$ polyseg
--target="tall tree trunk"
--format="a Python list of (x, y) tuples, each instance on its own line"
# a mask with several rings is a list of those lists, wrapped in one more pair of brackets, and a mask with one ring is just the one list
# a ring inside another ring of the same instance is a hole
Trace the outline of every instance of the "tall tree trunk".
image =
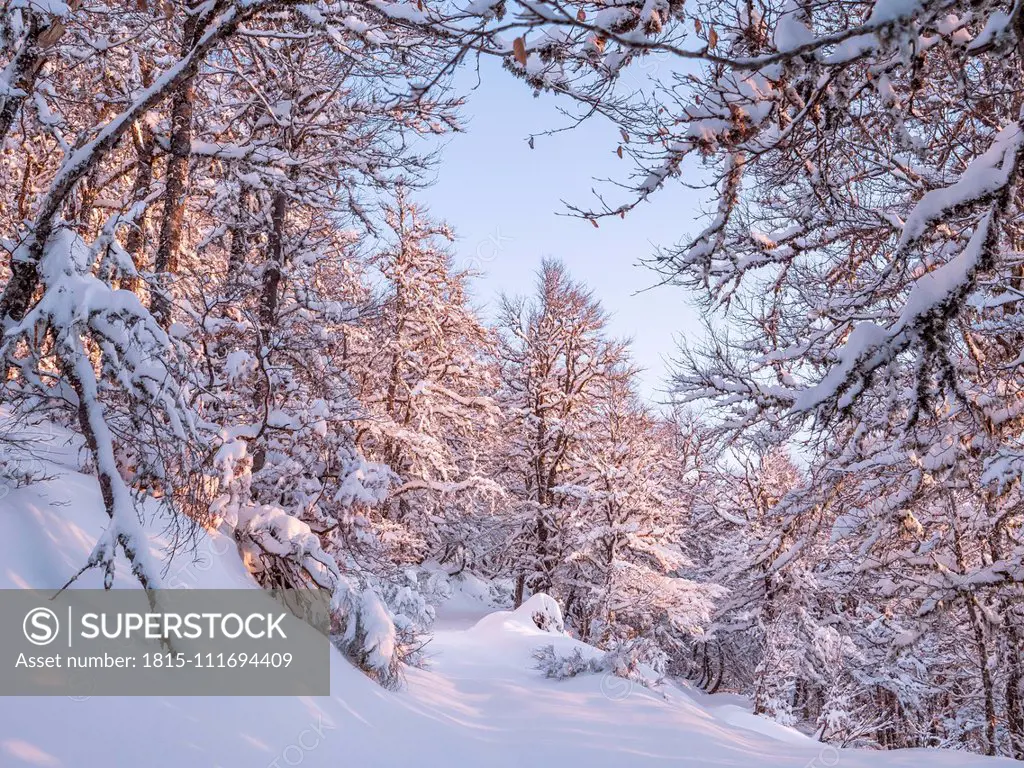
[(6, 69), (9, 75), (9, 81), (19, 93), (10, 93), (0, 96), (0, 145), (1, 147), (22, 105), (34, 90), (37, 74), (45, 58), (43, 51), (57, 42), (65, 29), (58, 19), (48, 24), (42, 21), (38, 13), (27, 9), (28, 28), (22, 45)]
[[(151, 311), (165, 329), (171, 321), (171, 278), (178, 270), (188, 184), (191, 149), (195, 72), (179, 83), (172, 95), (169, 153), (165, 179), (164, 209), (154, 266), (156, 285), (151, 301)], [(199, 17), (193, 4), (186, 9), (187, 16), (184, 27), (181, 52), (184, 57), (194, 46), (200, 30)]]
[(237, 204), (238, 211), (230, 232), (230, 248), (228, 268), (226, 281), (228, 292), (233, 295), (237, 292), (248, 253), (249, 247), (249, 241), (246, 217), (248, 216), (251, 197), (250, 187), (243, 182), (239, 189)]
[(541, 509), (537, 515), (535, 523), (536, 536), (538, 544), (537, 551), (538, 557), (537, 561), (538, 571), (531, 579), (529, 585), (532, 593), (550, 593), (552, 587), (551, 568), (553, 556), (549, 541), (551, 533), (546, 509)]
[(267, 259), (264, 266), (262, 278), (262, 290), (259, 308), (259, 317), (261, 325), (262, 343), (268, 344), (271, 330), (276, 324), (280, 290), (284, 261), (285, 222), (287, 210), (287, 191), (279, 190), (274, 193), (271, 205), (271, 230), (268, 237)]
[[(154, 138), (151, 130), (144, 120), (138, 120), (133, 128), (132, 136), (137, 158), (136, 167), (136, 174), (131, 195), (131, 205), (141, 205), (148, 195), (153, 181), (153, 166), (155, 155), (155, 147)], [(148, 215), (144, 209), (136, 218), (133, 225), (126, 238), (126, 251), (131, 257), (137, 272), (141, 272), (145, 265), (145, 238)], [(141, 279), (136, 276), (123, 281), (121, 286), (138, 295), (141, 290)], [(147, 62), (142, 64), (142, 81), (145, 88), (151, 84), (151, 71)]]
[[(133, 204), (142, 204), (147, 196), (153, 180), (154, 145), (153, 138), (148, 128), (140, 128), (140, 142), (138, 146), (138, 166), (132, 194)], [(145, 267), (145, 252), (146, 230), (148, 218), (147, 211), (143, 210), (136, 218), (134, 223), (126, 238), (126, 251), (131, 257), (137, 273), (141, 273)], [(141, 292), (141, 278), (137, 275), (123, 281), (123, 287), (137, 294)]]
[(1007, 616), (1007, 630), (1009, 663), (1005, 691), (1007, 729), (1009, 734), (1010, 750), (1010, 756), (1017, 760), (1024, 760), (1024, 704), (1021, 699), (1022, 683), (1022, 668), (1020, 656), (1020, 640), (1019, 633), (1012, 616)]
[(96, 199), (99, 192), (98, 183), (98, 166), (79, 186), (80, 197), (77, 215), (77, 231), (84, 238), (89, 238), (92, 233), (91, 221)]
[(994, 684), (988, 662), (988, 650), (984, 631), (978, 611), (973, 596), (968, 601), (968, 612), (974, 634), (978, 655), (984, 701), (986, 727), (985, 732), (986, 741), (984, 754), (991, 756), (996, 755), (996, 718), (994, 698)]
[[(1011, 593), (1001, 600), (1001, 611), (1004, 621), (1003, 627), (1006, 638), (1007, 674), (1004, 691), (1005, 711), (1010, 756), (1018, 760), (1024, 760), (1024, 702), (1021, 697), (1024, 690), (1024, 673), (1021, 661), (1021, 636), (1018, 621), (1019, 615), (1016, 608), (1021, 598), (1020, 586), (1014, 586)], [(988, 539), (989, 548), (993, 562), (1003, 559), (1003, 537), (1007, 533), (1006, 526), (1009, 516), (999, 517)], [(990, 505), (985, 508), (991, 517), (996, 515), (995, 511)]]
[(27, 219), (30, 213), (29, 209), (33, 175), (36, 169), (35, 159), (30, 153), (27, 146), (27, 142), (23, 142), (22, 150), (25, 154), (24, 172), (18, 198), (17, 205), (18, 215), (21, 220)]
[[(966, 606), (976, 646), (984, 700), (985, 720), (985, 754), (991, 756), (996, 755), (996, 718), (994, 696), (994, 684), (988, 662), (989, 655), (987, 642), (981, 616), (973, 594), (968, 596)], [(966, 565), (959, 528), (954, 523), (954, 550), (959, 571), (965, 574)], [(951, 515), (956, 512), (951, 510)]]
[(722, 642), (716, 642), (717, 677), (713, 677), (705, 688), (708, 693), (713, 694), (717, 692), (723, 682), (724, 674), (724, 654)]
[[(269, 354), (272, 340), (272, 333), (277, 321), (277, 314), (284, 259), (285, 225), (287, 209), (287, 191), (280, 189), (275, 192), (271, 202), (271, 228), (268, 237), (267, 254), (262, 276), (262, 288), (258, 308), (259, 330), (257, 358), (261, 361), (261, 367), (266, 368), (266, 358)], [(269, 377), (264, 375), (256, 391), (257, 408), (268, 414), (270, 407), (269, 402), (271, 395)], [(260, 434), (257, 438), (259, 441), (253, 455), (252, 471), (257, 471), (264, 466), (266, 458), (266, 450)]]
[(524, 597), (525, 585), (525, 575), (521, 573), (516, 576), (515, 588), (513, 598), (513, 607), (518, 608), (522, 605)]

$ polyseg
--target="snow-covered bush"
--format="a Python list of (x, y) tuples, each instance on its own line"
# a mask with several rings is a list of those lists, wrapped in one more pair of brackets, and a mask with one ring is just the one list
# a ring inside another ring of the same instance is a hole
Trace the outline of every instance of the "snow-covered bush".
[[(220, 466), (221, 492), (211, 509), (224, 526), (231, 530), (247, 567), (259, 583), (269, 588), (322, 588), (331, 594), (332, 639), (341, 651), (371, 677), (390, 688), (399, 685), (402, 664), (415, 662), (423, 634), (433, 620), (433, 609), (422, 593), (417, 571), (387, 565), (386, 550), (377, 538), (371, 524), (357, 512), (354, 499), (365, 498), (367, 492), (354, 487), (360, 474), (346, 481), (334, 496), (340, 506), (325, 505), (311, 510), (300, 507), (289, 510), (270, 504), (258, 504), (252, 500), (251, 460), (241, 439), (226, 440), (217, 455)], [(317, 534), (311, 525), (323, 525), (326, 518), (332, 520), (329, 528)], [(426, 574), (424, 580), (431, 589), (437, 589)]]
[(605, 670), (601, 657), (590, 654), (585, 654), (581, 648), (576, 647), (567, 655), (559, 655), (556, 651), (554, 645), (549, 644), (535, 649), (533, 656), (536, 662), (536, 667), (545, 677), (559, 680), (571, 678), (581, 674), (590, 673), (598, 673)]
[(269, 588), (322, 588), (331, 594), (331, 637), (336, 646), (363, 671), (388, 688), (400, 684), (402, 665), (415, 662), (422, 643), (422, 634), (433, 619), (433, 609), (418, 592), (415, 574), (406, 574), (407, 583), (399, 585), (342, 560), (348, 567), (343, 570), (333, 556), (323, 548), (321, 540), (305, 523), (278, 508), (263, 505), (248, 508), (235, 529), (235, 537), (245, 560), (257, 581)]
[(601, 658), (602, 667), (615, 675), (638, 683), (647, 687), (655, 687), (661, 683), (669, 657), (659, 644), (651, 638), (640, 637), (629, 641), (620, 642), (605, 653)]
[(652, 688), (659, 686), (663, 678), (665, 655), (653, 642), (643, 639), (630, 643), (625, 643), (610, 651), (598, 652), (577, 646), (567, 654), (559, 654), (553, 644), (541, 646), (534, 650), (535, 668), (548, 678), (562, 680), (585, 674), (610, 674)]
[(546, 632), (561, 634), (565, 632), (564, 618), (560, 607), (556, 600), (545, 594), (535, 594), (517, 610), (517, 613), (527, 614), (536, 627)]

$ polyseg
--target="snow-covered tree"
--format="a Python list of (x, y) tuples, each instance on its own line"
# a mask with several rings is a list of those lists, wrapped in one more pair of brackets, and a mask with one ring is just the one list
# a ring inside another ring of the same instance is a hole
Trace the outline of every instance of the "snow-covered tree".
[(468, 294), (469, 274), (454, 267), (449, 228), (434, 223), (401, 189), (394, 204), (384, 212), (391, 241), (369, 258), (369, 269), (378, 282), (375, 312), (354, 355), (358, 371), (358, 387), (368, 416), (360, 428), (359, 445), (367, 455), (387, 465), (398, 478), (381, 512), (387, 524), (396, 526), (391, 538), (408, 537), (398, 548), (414, 563), (429, 555), (462, 568), (475, 558), (496, 502), (503, 490), (492, 478), (498, 410), (492, 398), (497, 382), (492, 362), (493, 336), (476, 315)]
[(499, 323), (500, 403), (506, 416), (502, 439), (505, 446), (505, 483), (510, 499), (510, 517), (519, 521), (510, 553), (517, 579), (516, 604), (522, 601), (525, 587), (532, 592), (551, 592), (555, 584), (555, 573), (567, 557), (566, 536), (569, 519), (568, 498), (555, 490), (566, 480), (565, 474), (573, 458), (582, 450), (585, 433), (601, 391), (609, 378), (617, 375), (626, 358), (626, 344), (607, 337), (607, 315), (588, 288), (572, 280), (562, 263), (546, 259), (539, 274), (534, 298), (504, 298)]
[(687, 479), (678, 469), (679, 456), (674, 455), (671, 428), (644, 406), (635, 392), (635, 371), (622, 367), (603, 381), (578, 451), (571, 454), (565, 476), (555, 493), (571, 500), (572, 509), (566, 534), (568, 554), (563, 576), (566, 613), (582, 639), (613, 647), (638, 637), (649, 641), (666, 660), (683, 652), (710, 620), (713, 602), (720, 592), (714, 585), (699, 584), (681, 575), (683, 569), (693, 565), (683, 553), (683, 539), (688, 536)]

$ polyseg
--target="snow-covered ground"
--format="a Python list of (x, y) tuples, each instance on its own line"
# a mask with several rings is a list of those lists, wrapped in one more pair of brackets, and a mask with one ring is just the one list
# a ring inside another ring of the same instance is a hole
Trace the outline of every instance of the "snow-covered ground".
[[(583, 645), (570, 638), (540, 630), (531, 620), (532, 604), (515, 613), (495, 611), (478, 582), (467, 581), (440, 610), (436, 633), (428, 646), (429, 666), (409, 671), (405, 688), (396, 692), (380, 689), (336, 654), (331, 659), (331, 696), (290, 698), (0, 698), (0, 767), (173, 768), (304, 766), (546, 767), (579, 765), (587, 768), (667, 765), (818, 768), (912, 767), (917, 768), (981, 768), (1014, 763), (950, 752), (914, 751), (883, 753), (832, 749), (792, 730), (753, 715), (733, 696), (710, 697), (670, 685), (658, 693), (615, 677), (593, 674), (562, 681), (547, 680), (534, 668), (533, 649), (552, 642), (563, 653)], [(95, 481), (68, 469), (76, 455), (61, 431), (48, 429), (52, 446), (33, 460), (54, 479), (8, 492), (0, 500), (0, 588), (58, 587), (85, 561), (105, 522)], [(200, 540), (196, 563), (176, 559), (168, 574), (169, 582), (194, 587), (253, 588), (230, 539), (214, 534)], [(79, 586), (99, 587), (97, 574), (87, 574)], [(121, 568), (119, 586), (132, 586), (126, 567)]]

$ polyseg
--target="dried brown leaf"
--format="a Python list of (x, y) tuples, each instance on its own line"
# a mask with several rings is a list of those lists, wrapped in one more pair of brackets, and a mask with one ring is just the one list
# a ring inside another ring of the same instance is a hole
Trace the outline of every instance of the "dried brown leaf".
[(527, 56), (525, 42), (522, 37), (516, 37), (513, 42), (513, 55), (515, 59), (520, 65), (525, 66), (527, 62)]

